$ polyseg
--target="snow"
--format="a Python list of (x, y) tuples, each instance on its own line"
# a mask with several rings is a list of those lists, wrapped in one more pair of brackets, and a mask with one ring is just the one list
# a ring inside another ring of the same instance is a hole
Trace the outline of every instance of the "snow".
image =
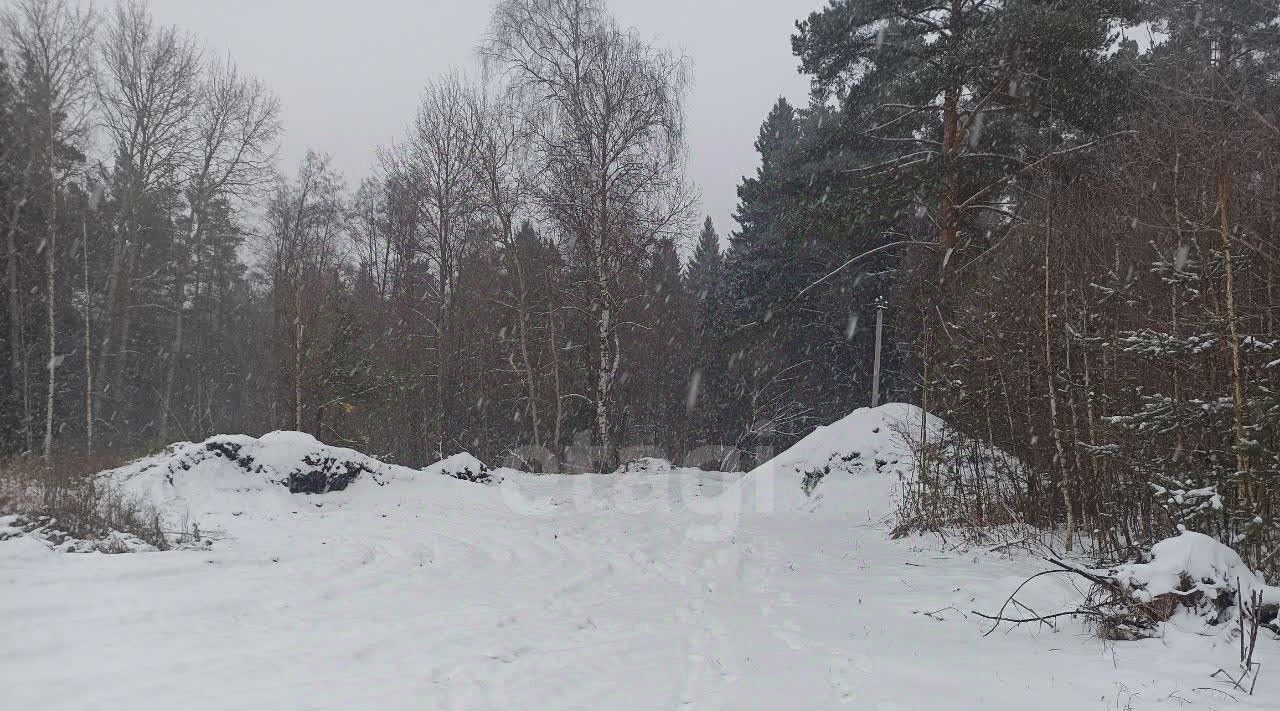
[[(910, 471), (910, 452), (905, 439), (913, 433), (918, 437), (922, 414), (918, 408), (903, 404), (887, 404), (875, 409), (863, 408), (830, 425), (819, 427), (788, 449), (746, 475), (743, 485), (768, 493), (776, 505), (785, 509), (814, 509), (820, 507), (869, 519), (884, 519), (892, 510), (893, 489)], [(810, 496), (804, 490), (806, 475), (816, 481)], [(931, 433), (941, 424), (931, 417), (929, 423)]]
[[(172, 518), (189, 517), (197, 522), (206, 517), (221, 520), (228, 514), (238, 516), (248, 510), (281, 512), (297, 509), (301, 499), (290, 490), (330, 492), (348, 487), (354, 482), (382, 486), (396, 480), (418, 478), (423, 472), (385, 463), (351, 449), (325, 445), (306, 433), (274, 432), (255, 438), (243, 435), (218, 435), (199, 443), (184, 442), (171, 445), (161, 452), (102, 474), (104, 480), (128, 496), (140, 497), (155, 503)], [(437, 464), (436, 474), (448, 468), (462, 469), (469, 462), (463, 454)]]
[(16, 550), (20, 547), (30, 552), (41, 552), (54, 551), (66, 553), (86, 553), (99, 552), (122, 553), (155, 552), (157, 548), (132, 534), (111, 530), (100, 536), (89, 540), (79, 539), (63, 529), (62, 525), (55, 519), (41, 516), (1, 515), (0, 520), (0, 541), (12, 540)]
[[(29, 536), (19, 536), (12, 539), (6, 540), (4, 544), (4, 556), (9, 560), (43, 560), (47, 554), (51, 552), (50, 546), (38, 538)], [(7, 527), (7, 522), (0, 520), (0, 529)]]
[(1268, 586), (1262, 576), (1251, 570), (1235, 551), (1210, 536), (1184, 529), (1180, 535), (1163, 540), (1153, 546), (1149, 562), (1123, 565), (1110, 574), (1136, 598), (1145, 602), (1164, 594), (1189, 595), (1200, 591), (1213, 600), (1221, 590), (1240, 590), (1247, 601), (1254, 590), (1263, 594), (1263, 604), (1280, 604), (1280, 588)]
[(484, 483), (491, 483), (498, 480), (490, 468), (478, 459), (469, 453), (463, 452), (446, 458), (427, 467), (424, 472), (429, 475), (441, 475), (463, 480)]
[(755, 476), (771, 470), (777, 475), (800, 474), (817, 467), (831, 466), (834, 472), (846, 475), (865, 473), (877, 460), (885, 463), (875, 468), (882, 471), (889, 465), (894, 472), (903, 470), (902, 464), (909, 461), (909, 453), (900, 433), (905, 427), (918, 429), (920, 416), (918, 408), (902, 404), (888, 404), (875, 409), (863, 408), (828, 426), (820, 426), (793, 446), (750, 473)]
[[(0, 542), (0, 640), (0, 671), (6, 707), (53, 709), (321, 709), (783, 709), (893, 709), (1272, 708), (1280, 684), (1275, 643), (1260, 639), (1258, 696), (1232, 703), (1209, 673), (1235, 663), (1236, 641), (1171, 627), (1162, 639), (1106, 646), (1069, 618), (1054, 629), (1025, 625), (982, 637), (990, 625), (969, 610), (992, 611), (1041, 564), (1031, 558), (943, 547), (935, 538), (888, 539), (886, 525), (907, 453), (896, 433), (921, 421), (914, 407), (891, 405), (853, 413), (748, 474), (691, 471), (646, 459), (611, 475), (534, 475), (501, 469), (490, 487), (440, 474), (474, 469), (474, 457), (452, 458), (426, 470), (398, 467), (294, 433), (217, 438), (253, 461), (246, 467), (200, 444), (184, 444), (105, 475), (220, 533), (211, 548), (127, 555), (62, 555), (24, 537)], [(332, 455), (362, 468), (342, 489), (321, 494), (290, 493), (289, 480)], [(1080, 597), (1066, 576), (1042, 576), (1018, 596), (1042, 613), (1075, 605)], [(813, 470), (825, 472), (808, 497), (800, 485)]]

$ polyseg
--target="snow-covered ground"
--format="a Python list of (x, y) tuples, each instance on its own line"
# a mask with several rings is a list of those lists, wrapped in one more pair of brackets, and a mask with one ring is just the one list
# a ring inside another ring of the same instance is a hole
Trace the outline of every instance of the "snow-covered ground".
[[(863, 410), (817, 432), (769, 464), (743, 476), (659, 467), (616, 475), (536, 476), (499, 469), (488, 486), (439, 475), (475, 462), (465, 457), (426, 473), (371, 461), (343, 491), (295, 495), (278, 482), (293, 458), (332, 451), (296, 434), (238, 440), (253, 464), (239, 468), (190, 444), (112, 474), (122, 485), (146, 492), (173, 512), (183, 511), (214, 542), (209, 549), (120, 555), (55, 553), (25, 536), (0, 543), (0, 683), (6, 709), (669, 709), (1101, 709), (1274, 708), (1280, 689), (1280, 655), (1270, 639), (1260, 640), (1258, 693), (1250, 698), (1208, 677), (1220, 666), (1235, 669), (1237, 643), (1226, 634), (1206, 637), (1172, 623), (1162, 639), (1105, 645), (1068, 618), (1055, 631), (1029, 625), (982, 636), (990, 625), (969, 610), (995, 611), (1019, 582), (1045, 566), (1032, 557), (947, 549), (934, 539), (888, 540), (887, 525), (905, 455), (895, 439), (893, 421), (919, 416), (905, 405)], [(1018, 596), (1042, 613), (1068, 607), (1080, 599), (1066, 576), (1044, 576)], [(805, 471), (829, 470), (810, 498), (800, 490)]]

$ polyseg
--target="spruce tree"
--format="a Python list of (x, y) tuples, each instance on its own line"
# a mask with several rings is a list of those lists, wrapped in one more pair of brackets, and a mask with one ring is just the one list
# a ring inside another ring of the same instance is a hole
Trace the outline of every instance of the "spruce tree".
[(725, 332), (725, 311), (723, 307), (725, 258), (720, 248), (720, 241), (711, 217), (708, 216), (699, 235), (697, 245), (686, 269), (684, 279), (686, 293), (696, 306), (696, 323), (693, 338), (693, 352), (686, 375), (686, 389), (679, 401), (678, 413), (687, 420), (690, 439), (704, 444), (714, 438), (716, 413), (721, 409), (724, 382), (725, 359), (722, 344)]
[(697, 244), (685, 272), (685, 278), (688, 291), (693, 294), (704, 307), (714, 299), (722, 277), (723, 265), (723, 258), (720, 248), (719, 236), (715, 229), (712, 218), (708, 216), (699, 235)]
[(830, 110), (819, 106), (799, 111), (780, 99), (765, 120), (755, 145), (761, 162), (754, 176), (744, 179), (738, 190), (740, 201), (735, 217), (742, 227), (732, 234), (724, 268), (723, 333), (720, 344), (726, 381), (716, 389), (723, 394), (721, 438), (747, 448), (785, 445), (793, 435), (830, 419), (831, 413), (846, 412), (865, 403), (869, 389), (862, 387), (870, 367), (870, 330), (855, 327), (873, 302), (880, 280), (864, 278), (861, 271), (845, 270), (823, 279), (879, 234), (852, 231), (859, 222), (860, 201), (845, 194), (829, 158)]

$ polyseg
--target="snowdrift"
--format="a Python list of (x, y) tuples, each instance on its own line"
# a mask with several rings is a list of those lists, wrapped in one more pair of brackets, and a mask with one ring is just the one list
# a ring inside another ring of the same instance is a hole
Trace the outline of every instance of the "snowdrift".
[[(537, 476), (503, 468), (494, 469), (466, 452), (453, 455), (420, 470), (391, 464), (355, 450), (327, 445), (305, 433), (278, 431), (257, 438), (244, 435), (218, 435), (201, 442), (184, 442), (102, 474), (104, 482), (154, 503), (173, 517), (207, 518), (213, 514), (296, 511), (308, 495), (316, 506), (350, 501), (352, 496), (370, 499), (363, 489), (384, 487), (393, 482), (421, 482), (449, 478), (472, 483), (499, 484), (505, 479)], [(920, 426), (921, 410), (911, 405), (893, 404), (859, 410), (828, 426), (818, 428), (790, 448), (743, 477), (741, 482), (756, 485), (755, 496), (769, 498), (758, 506), (762, 511), (803, 509), (862, 514), (871, 519), (883, 518), (892, 508), (893, 486), (910, 472), (910, 450), (904, 434)], [(674, 467), (666, 461), (645, 459), (627, 463), (611, 476), (666, 474), (695, 476), (701, 472)], [(349, 495), (334, 498), (338, 491)]]
[[(297, 507), (292, 495), (318, 495), (347, 490), (357, 482), (382, 487), (392, 482), (443, 476), (468, 482), (494, 484), (522, 472), (492, 468), (468, 453), (458, 453), (419, 470), (391, 464), (352, 449), (327, 445), (306, 433), (278, 431), (257, 438), (244, 435), (217, 435), (198, 443), (182, 442), (101, 475), (106, 482), (158, 503), (181, 501), (198, 506), (203, 502), (258, 499), (260, 503), (275, 501), (287, 507)], [(910, 471), (910, 450), (902, 434), (920, 425), (920, 410), (912, 405), (895, 404), (860, 409), (830, 425), (818, 428), (790, 448), (746, 475), (760, 479), (768, 476), (782, 501), (799, 505), (829, 498), (864, 498), (857, 492), (839, 492), (844, 487), (874, 473), (876, 481), (893, 481)], [(629, 462), (614, 474), (674, 473), (678, 469), (661, 459)], [(877, 507), (884, 511), (883, 495)]]
[(477, 458), (465, 451), (451, 456), (427, 467), (423, 470), (426, 475), (441, 475), (465, 481), (488, 484), (500, 482), (501, 478), (497, 473)]
[[(819, 427), (791, 447), (747, 474), (742, 485), (755, 487), (757, 491), (771, 491), (779, 509), (823, 510), (873, 519), (883, 519), (891, 510), (895, 487), (910, 474), (912, 457), (909, 438), (919, 436), (922, 411), (914, 405), (895, 403), (872, 408), (862, 408), (829, 425)], [(929, 417), (930, 430), (942, 425), (938, 419)]]
[[(646, 458), (628, 462), (612, 474), (557, 478), (490, 466), (465, 451), (420, 469), (390, 464), (356, 450), (328, 445), (305, 433), (278, 431), (261, 436), (217, 435), (200, 442), (183, 442), (99, 475), (103, 484), (158, 508), (175, 540), (188, 538), (193, 527), (234, 531), (248, 518), (279, 519), (318, 509), (332, 510), (353, 506), (374, 512), (412, 504), (421, 507), (457, 506), (506, 507), (508, 490), (499, 495), (475, 484), (564, 488), (557, 501), (604, 500), (615, 487), (633, 484), (651, 486), (654, 475), (697, 483), (698, 498), (714, 507), (717, 496), (734, 496), (719, 502), (749, 512), (824, 512), (881, 522), (893, 512), (896, 490), (911, 474), (911, 449), (908, 440), (921, 426), (921, 409), (907, 404), (890, 404), (875, 408), (864, 408), (814, 432), (748, 474), (708, 472), (675, 466), (664, 460)], [(940, 421), (930, 418), (930, 428), (941, 427)]]
[(103, 478), (139, 491), (170, 487), (181, 490), (200, 480), (222, 479), (214, 485), (241, 490), (259, 490), (270, 487), (283, 487), (293, 493), (320, 494), (344, 489), (358, 478), (365, 476), (380, 484), (393, 477), (404, 468), (387, 464), (354, 450), (329, 446), (304, 433), (277, 431), (256, 438), (244, 435), (216, 435), (200, 443), (182, 442), (171, 445), (161, 452), (103, 473)]
[(874, 408), (861, 408), (830, 425), (819, 427), (791, 447), (759, 467), (756, 472), (770, 467), (774, 472), (802, 475), (811, 474), (811, 487), (831, 473), (849, 475), (863, 473), (872, 470), (879, 472), (895, 472), (904, 470), (904, 464), (909, 463), (910, 451), (902, 434), (907, 428), (914, 427), (918, 430), (922, 413), (918, 407), (906, 404), (889, 404)]
[[(300, 495), (332, 494), (353, 488), (382, 487), (394, 481), (411, 481), (443, 477), (488, 484), (495, 480), (490, 469), (472, 455), (462, 452), (421, 470), (390, 464), (352, 449), (327, 445), (306, 433), (278, 431), (256, 438), (244, 435), (216, 435), (200, 443), (183, 442), (100, 475), (104, 482), (136, 497), (151, 501), (172, 517), (201, 516), (229, 512), (237, 516), (246, 511), (298, 510)], [(317, 497), (316, 504), (329, 497)]]

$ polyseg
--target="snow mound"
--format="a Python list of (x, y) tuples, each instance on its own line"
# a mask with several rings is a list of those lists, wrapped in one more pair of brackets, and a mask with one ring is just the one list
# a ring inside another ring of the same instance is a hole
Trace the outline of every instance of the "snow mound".
[(437, 480), (434, 475), (471, 482), (492, 482), (495, 477), (490, 469), (474, 457), (463, 452), (421, 470), (390, 464), (352, 449), (327, 445), (308, 434), (279, 430), (257, 438), (244, 435), (217, 435), (198, 443), (184, 442), (171, 445), (161, 452), (99, 474), (105, 483), (119, 488), (124, 494), (154, 503), (174, 525), (182, 518), (221, 520), (224, 513), (237, 517), (249, 511), (264, 514), (290, 514), (299, 510), (304, 495), (327, 495), (313, 500), (314, 506), (340, 505), (353, 499), (336, 491), (368, 500), (372, 495), (368, 488), (379, 489), (393, 482), (404, 484)]
[[(819, 427), (785, 451), (748, 473), (744, 480), (747, 485), (754, 484), (758, 490), (772, 491), (780, 508), (816, 509), (819, 504), (828, 511), (867, 515), (871, 519), (882, 518), (892, 510), (893, 489), (899, 480), (910, 474), (912, 457), (907, 434), (920, 428), (922, 410), (910, 404), (892, 403), (873, 408), (861, 408), (830, 425)], [(930, 429), (940, 426), (940, 421), (930, 417)]]
[(424, 473), (431, 475), (440, 475), (466, 481), (489, 484), (498, 483), (501, 478), (497, 473), (477, 458), (466, 452), (462, 452), (443, 459), (425, 468)]
[(36, 537), (17, 533), (11, 533), (0, 537), (0, 542), (5, 543), (0, 548), (0, 556), (8, 565), (25, 560), (36, 560), (52, 553), (53, 549), (51, 545)]
[(367, 477), (381, 484), (408, 470), (382, 462), (354, 450), (326, 445), (306, 433), (278, 431), (255, 438), (243, 435), (217, 435), (199, 443), (184, 442), (171, 445), (160, 453), (143, 458), (102, 474), (106, 479), (136, 491), (170, 487), (181, 490), (196, 482), (242, 491), (282, 487), (292, 493), (319, 494), (343, 490), (359, 477)]
[(861, 408), (831, 425), (820, 426), (791, 447), (761, 466), (802, 475), (824, 469), (826, 474), (860, 474), (872, 468), (876, 471), (899, 471), (910, 458), (910, 451), (900, 433), (903, 427), (920, 421), (920, 409), (912, 405), (902, 404), (889, 404), (874, 408)]

